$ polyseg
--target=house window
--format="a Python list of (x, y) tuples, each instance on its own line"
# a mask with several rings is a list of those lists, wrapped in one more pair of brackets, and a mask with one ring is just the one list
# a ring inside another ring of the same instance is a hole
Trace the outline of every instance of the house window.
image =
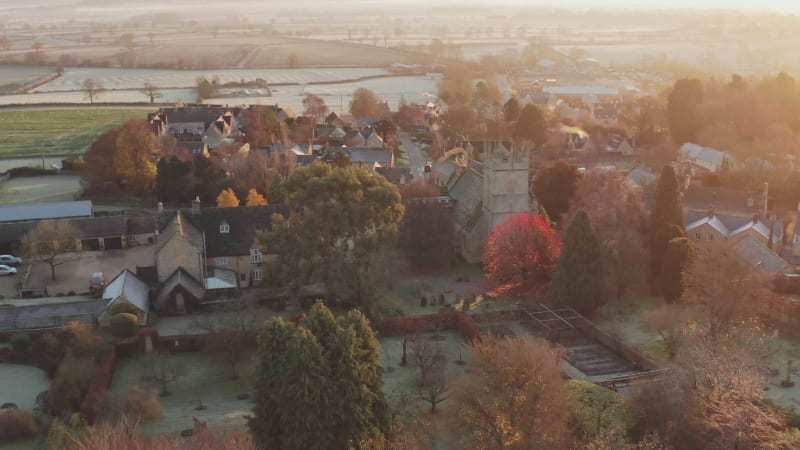
[(706, 248), (706, 254), (710, 254), (712, 253), (712, 249), (710, 248)]
[(696, 240), (700, 240), (701, 238), (701, 232), (700, 234), (699, 232), (695, 234), (695, 238)]
[(241, 273), (240, 276), (240, 282), (245, 282), (247, 281), (247, 277), (245, 273)]
[(220, 224), (220, 233), (224, 234), (228, 234), (230, 232), (230, 228), (229, 224), (225, 223), (221, 223), (223, 224)]
[(226, 257), (216, 257), (215, 260), (215, 264), (219, 266), (224, 266), (228, 264), (228, 258)]
[(260, 251), (259, 249), (250, 249), (251, 263), (262, 263), (263, 261), (263, 256)]
[(252, 272), (252, 280), (255, 281), (261, 281), (262, 279), (262, 271), (260, 270), (256, 270)]
[(712, 233), (708, 233), (707, 237), (707, 241), (712, 241), (713, 239), (713, 235)]

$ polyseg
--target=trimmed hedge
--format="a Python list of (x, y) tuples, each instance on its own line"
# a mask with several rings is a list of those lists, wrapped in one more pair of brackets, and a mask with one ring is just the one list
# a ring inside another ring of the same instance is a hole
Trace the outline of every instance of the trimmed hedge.
[(471, 341), (479, 337), (480, 333), (480, 328), (477, 322), (469, 315), (463, 312), (449, 311), (426, 315), (401, 316), (388, 318), (381, 321), (378, 328), (383, 336), (396, 336), (406, 334), (411, 334), (421, 331), (430, 331), (438, 329), (449, 329), (458, 331), (465, 341)]
[(112, 335), (118, 338), (128, 338), (136, 335), (138, 330), (138, 318), (136, 315), (127, 313), (120, 313), (111, 317), (110, 322), (110, 331)]
[(115, 346), (111, 346), (109, 350), (97, 364), (86, 395), (80, 405), (80, 412), (89, 425), (93, 425), (105, 402), (106, 395), (114, 374), (117, 356)]

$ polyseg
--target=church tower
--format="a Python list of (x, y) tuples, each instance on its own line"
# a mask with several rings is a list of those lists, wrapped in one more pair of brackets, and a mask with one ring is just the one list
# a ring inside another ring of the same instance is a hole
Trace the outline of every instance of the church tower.
[(483, 211), (487, 220), (488, 232), (492, 231), (497, 225), (513, 214), (530, 211), (530, 191), (529, 187), (530, 173), (529, 167), (530, 151), (529, 147), (516, 142), (486, 141), (484, 147), (484, 178)]

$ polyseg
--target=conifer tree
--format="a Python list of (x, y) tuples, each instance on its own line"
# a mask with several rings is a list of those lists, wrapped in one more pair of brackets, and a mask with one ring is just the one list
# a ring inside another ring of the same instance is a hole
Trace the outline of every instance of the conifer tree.
[(661, 283), (664, 300), (669, 303), (673, 302), (680, 298), (683, 292), (683, 272), (689, 264), (692, 254), (692, 243), (685, 237), (671, 239), (669, 242), (663, 257), (663, 262), (661, 266)]
[(665, 166), (658, 181), (655, 192), (654, 204), (651, 215), (651, 231), (656, 232), (661, 226), (672, 224), (683, 228), (683, 215), (682, 208), (676, 175), (674, 169), (670, 166)]
[(561, 307), (571, 307), (582, 313), (590, 312), (605, 303), (607, 296), (604, 280), (604, 270), (600, 243), (592, 230), (588, 215), (585, 210), (579, 210), (566, 228), (562, 249), (548, 294), (552, 304)]
[(260, 448), (348, 449), (364, 439), (382, 437), (388, 429), (388, 401), (384, 393), (378, 341), (366, 318), (359, 312), (352, 312), (338, 319), (321, 303), (317, 303), (298, 325), (287, 324), (279, 318), (270, 320), (260, 335), (256, 369), (254, 417), (249, 422)]

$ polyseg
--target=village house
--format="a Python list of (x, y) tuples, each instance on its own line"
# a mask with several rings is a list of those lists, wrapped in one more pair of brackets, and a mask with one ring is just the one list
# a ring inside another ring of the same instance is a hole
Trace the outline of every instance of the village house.
[(592, 119), (593, 121), (606, 126), (618, 126), (618, 115), (615, 103), (605, 102), (593, 104), (592, 113)]
[(682, 145), (678, 152), (678, 163), (686, 168), (688, 173), (695, 175), (703, 173), (718, 173), (723, 170), (724, 166), (733, 164), (732, 157), (727, 153), (709, 147), (705, 147), (692, 143), (687, 142)]
[(766, 271), (781, 272), (786, 270), (788, 263), (778, 256), (774, 250), (780, 251), (783, 233), (783, 225), (782, 221), (775, 219), (764, 220), (759, 213), (754, 213), (751, 217), (739, 215), (725, 214), (718, 214), (712, 208), (707, 211), (699, 211), (691, 210), (686, 213), (685, 230), (687, 236), (693, 243), (698, 252), (706, 254), (721, 254), (724, 248), (731, 247), (744, 258), (752, 263), (757, 270)]
[(631, 156), (634, 152), (633, 148), (625, 137), (616, 133), (610, 133), (608, 136), (605, 148), (605, 152), (610, 155)]

